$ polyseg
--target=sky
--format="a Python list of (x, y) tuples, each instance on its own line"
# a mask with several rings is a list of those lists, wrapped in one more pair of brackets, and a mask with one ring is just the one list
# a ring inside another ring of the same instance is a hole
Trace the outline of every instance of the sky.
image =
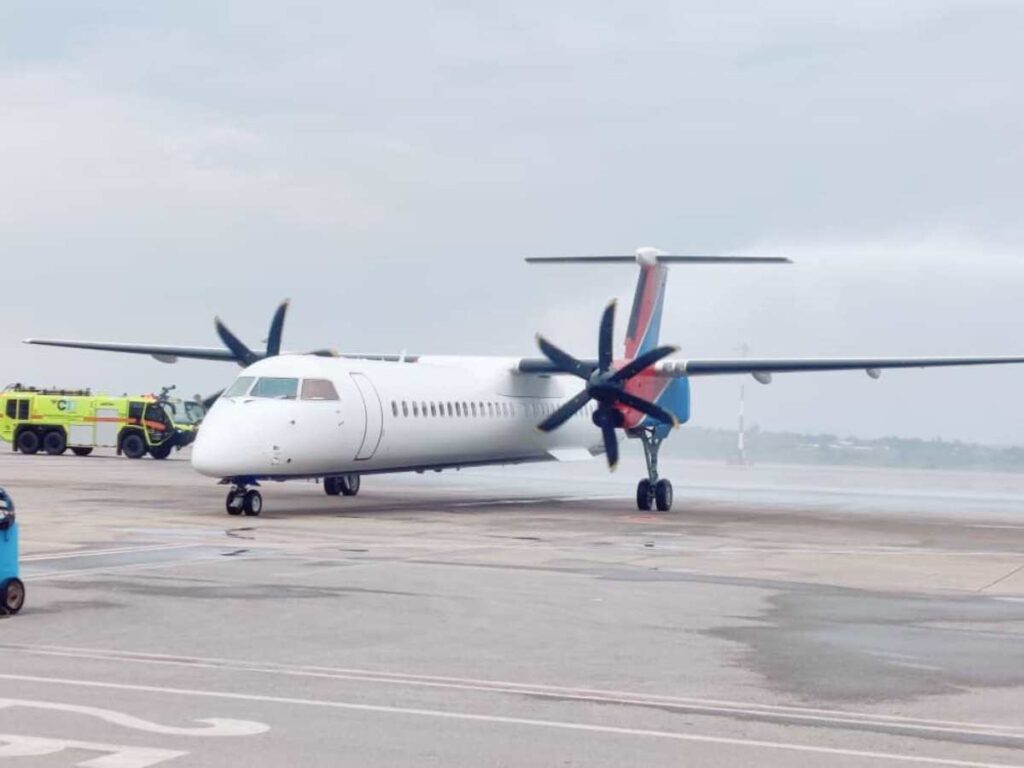
[[(216, 346), (215, 314), (255, 346), (262, 341), (276, 303), (291, 297), (286, 349), (536, 356), (536, 331), (585, 357), (595, 355), (598, 317), (609, 297), (631, 300), (636, 269), (628, 266), (527, 266), (522, 257), (629, 252), (650, 244), (670, 252), (790, 256), (793, 266), (673, 267), (661, 339), (680, 345), (684, 357), (732, 356), (743, 343), (758, 357), (1019, 354), (1024, 271), (1024, 5), (1014, 0), (850, 0), (846, 2), (560, 2), (478, 3), (179, 2), (5, 0), (0, 9), (0, 380), (145, 392), (173, 382), (183, 393), (214, 392), (236, 375), (231, 365), (190, 361), (170, 366), (149, 359), (24, 346), (23, 337), (50, 337)], [(746, 379), (748, 420), (764, 428), (1024, 443), (1024, 367), (888, 373), (875, 382), (860, 372), (777, 376), (769, 387)], [(693, 424), (733, 425), (740, 379), (694, 381)]]

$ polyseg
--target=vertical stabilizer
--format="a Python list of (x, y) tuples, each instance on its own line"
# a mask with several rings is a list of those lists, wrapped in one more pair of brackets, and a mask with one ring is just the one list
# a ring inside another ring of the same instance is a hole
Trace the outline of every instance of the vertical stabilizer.
[(637, 283), (626, 336), (625, 357), (631, 359), (656, 347), (659, 341), (668, 270), (664, 264), (659, 263), (657, 257), (661, 253), (654, 248), (642, 248), (637, 251), (636, 258), (640, 266), (640, 272)]

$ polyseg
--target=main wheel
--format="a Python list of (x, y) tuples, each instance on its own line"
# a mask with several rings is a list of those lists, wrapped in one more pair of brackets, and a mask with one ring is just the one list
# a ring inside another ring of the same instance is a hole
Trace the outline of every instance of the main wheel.
[(638, 482), (636, 496), (637, 506), (640, 511), (650, 511), (654, 500), (654, 495), (652, 485), (648, 479), (644, 479)]
[(93, 447), (72, 447), (71, 449), (74, 455), (82, 457), (90, 455), (93, 451)]
[(66, 440), (63, 431), (58, 429), (54, 429), (45, 433), (42, 442), (43, 448), (48, 455), (62, 455), (66, 450)]
[(242, 492), (231, 490), (227, 495), (225, 504), (227, 513), (230, 515), (235, 516), (241, 515), (243, 511), (239, 498)]
[(149, 450), (150, 455), (155, 459), (162, 460), (168, 458), (172, 450), (173, 446), (168, 441), (163, 444), (151, 447)]
[(338, 496), (342, 491), (341, 478), (332, 476), (324, 477), (323, 487), (326, 494), (330, 496)]
[(665, 512), (671, 509), (673, 501), (673, 489), (671, 483), (666, 479), (661, 479), (654, 485), (654, 493), (657, 510)]
[(147, 452), (147, 448), (146, 443), (142, 436), (136, 432), (132, 432), (124, 437), (121, 445), (123, 454), (129, 458), (134, 459), (141, 459)]
[(38, 434), (34, 431), (30, 429), (26, 429), (19, 433), (17, 440), (17, 448), (21, 453), (29, 455), (37, 453), (40, 447), (40, 439)]
[(246, 516), (259, 516), (262, 510), (262, 497), (259, 491), (253, 489), (245, 492), (243, 499), (243, 510)]
[(360, 475), (357, 474), (343, 475), (339, 480), (341, 493), (346, 496), (356, 496), (360, 489), (361, 480)]
[(25, 596), (25, 588), (20, 579), (13, 578), (5, 581), (0, 585), (0, 610), (5, 613), (12, 615), (16, 614), (20, 611), (24, 604)]

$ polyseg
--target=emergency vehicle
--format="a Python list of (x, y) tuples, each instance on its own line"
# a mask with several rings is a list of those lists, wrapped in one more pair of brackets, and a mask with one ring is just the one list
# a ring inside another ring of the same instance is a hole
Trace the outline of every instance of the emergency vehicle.
[(157, 459), (164, 459), (176, 448), (181, 448), (193, 441), (196, 433), (194, 424), (176, 423), (156, 396), (112, 396), (92, 394), (90, 390), (49, 390), (15, 385), (0, 393), (0, 438), (12, 444), (12, 449), (25, 454), (36, 454), (41, 450), (50, 455), (61, 455), (69, 448), (77, 456), (87, 456), (97, 447), (115, 448), (118, 454), (137, 459), (148, 454)]

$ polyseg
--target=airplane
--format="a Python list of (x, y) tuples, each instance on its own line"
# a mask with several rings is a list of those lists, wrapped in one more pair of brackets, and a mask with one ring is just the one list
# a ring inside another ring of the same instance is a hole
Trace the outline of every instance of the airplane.
[(263, 353), (248, 348), (218, 317), (214, 323), (224, 348), (166, 346), (27, 338), (24, 343), (149, 355), (164, 363), (183, 358), (236, 362), (244, 370), (219, 396), (207, 414), (192, 449), (192, 467), (230, 487), (225, 502), (227, 514), (257, 516), (263, 510), (260, 482), (321, 478), (327, 495), (357, 495), (363, 475), (590, 458), (603, 453), (611, 470), (619, 463), (621, 435), (641, 440), (648, 474), (636, 484), (636, 508), (668, 512), (673, 506), (673, 484), (658, 473), (659, 448), (672, 431), (690, 418), (690, 378), (744, 373), (767, 385), (777, 373), (848, 370), (863, 370), (876, 380), (884, 369), (1024, 363), (1023, 356), (902, 358), (677, 359), (677, 348), (659, 343), (669, 264), (787, 264), (783, 257), (674, 255), (646, 246), (630, 256), (579, 256), (528, 258), (534, 264), (636, 264), (640, 269), (622, 355), (616, 356), (613, 344), (616, 302), (608, 304), (599, 320), (597, 357), (577, 358), (538, 334), (539, 358), (340, 353), (324, 349), (301, 354), (281, 353), (281, 342), (288, 301), (275, 311)]

